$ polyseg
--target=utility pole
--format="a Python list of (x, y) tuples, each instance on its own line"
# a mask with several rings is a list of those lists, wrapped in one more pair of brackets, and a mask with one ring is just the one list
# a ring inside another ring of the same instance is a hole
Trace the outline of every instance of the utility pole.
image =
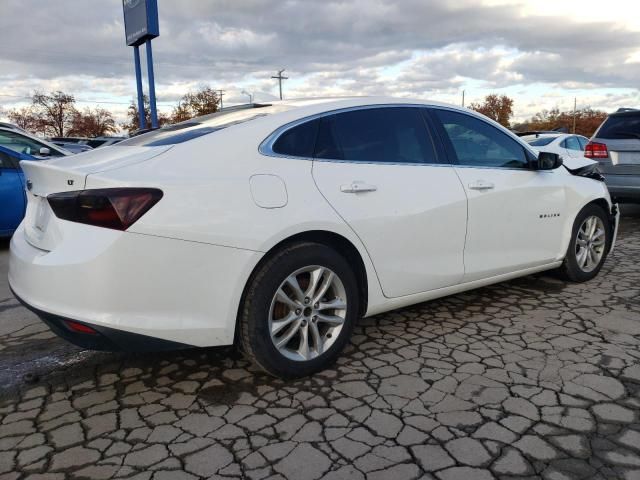
[(465, 105), (465, 90), (463, 90), (462, 93), (462, 107), (466, 106)]
[(576, 121), (577, 103), (577, 97), (575, 97), (574, 100), (573, 120), (573, 134), (577, 133), (576, 132)]
[(221, 89), (216, 92), (218, 92), (220, 107), (221, 111), (223, 108), (223, 98), (225, 91)]
[(270, 78), (275, 79), (279, 80), (279, 88), (280, 100), (284, 99), (283, 98), (282, 89), (282, 80), (286, 80), (289, 78), (284, 76), (283, 75), (283, 71), (284, 73), (285, 69), (280, 69), (282, 70), (279, 70), (277, 75)]

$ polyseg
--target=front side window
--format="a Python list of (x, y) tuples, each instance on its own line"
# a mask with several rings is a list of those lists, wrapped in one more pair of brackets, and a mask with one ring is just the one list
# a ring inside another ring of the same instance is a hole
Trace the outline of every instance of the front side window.
[(315, 158), (375, 163), (436, 163), (436, 156), (420, 110), (412, 107), (383, 107), (379, 108), (367, 108), (334, 114), (321, 118), (317, 136)]
[(0, 170), (15, 170), (17, 167), (17, 162), (12, 159), (11, 156), (4, 152), (0, 151)]
[(450, 142), (457, 164), (461, 165), (479, 167), (520, 168), (528, 168), (528, 160), (524, 148), (515, 140), (491, 125), (470, 115), (446, 110), (434, 109), (435, 115), (442, 125), (447, 138)]

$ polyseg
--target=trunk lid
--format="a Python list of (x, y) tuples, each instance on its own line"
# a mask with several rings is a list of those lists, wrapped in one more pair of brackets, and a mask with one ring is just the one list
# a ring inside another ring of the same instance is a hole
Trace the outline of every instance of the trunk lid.
[(20, 165), (24, 172), (27, 189), (27, 206), (25, 218), (23, 224), (27, 241), (36, 248), (48, 251), (53, 250), (63, 239), (64, 232), (60, 227), (60, 222), (51, 209), (46, 198), (49, 194), (80, 190), (84, 189), (88, 175), (113, 170), (149, 160), (169, 150), (172, 146), (154, 147), (123, 147), (113, 146), (59, 159), (43, 161), (22, 161)]
[(609, 158), (599, 160), (601, 168), (604, 174), (625, 175), (636, 175), (640, 174), (640, 139), (615, 139), (599, 138), (595, 137), (592, 141), (606, 144), (609, 154)]

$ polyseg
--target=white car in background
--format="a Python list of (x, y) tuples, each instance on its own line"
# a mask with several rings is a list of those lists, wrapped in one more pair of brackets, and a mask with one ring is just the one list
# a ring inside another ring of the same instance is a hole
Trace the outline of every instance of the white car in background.
[(39, 159), (46, 158), (62, 157), (72, 155), (72, 153), (65, 149), (52, 143), (39, 138), (15, 126), (6, 123), (0, 126), (0, 146), (10, 149), (18, 153), (31, 155)]
[(142, 350), (241, 344), (246, 355), (267, 372), (284, 377), (304, 376), (327, 367), (342, 351), (358, 318), (375, 314), (540, 271), (558, 269), (569, 280), (581, 282), (596, 277), (614, 243), (618, 215), (603, 181), (586, 167), (576, 171), (563, 166), (559, 155), (537, 152), (500, 125), (475, 112), (438, 103), (390, 98), (346, 98), (284, 101), (233, 108), (140, 135), (105, 149), (96, 149), (81, 156), (41, 162), (23, 162), (28, 188), (27, 216), (12, 238), (8, 281), (16, 296), (64, 338), (88, 348)]
[(597, 163), (588, 159), (584, 155), (585, 148), (589, 141), (586, 137), (580, 135), (548, 132), (543, 132), (539, 133), (534, 133), (520, 136), (520, 138), (526, 142), (537, 151), (555, 153), (561, 156), (567, 165), (575, 167)]

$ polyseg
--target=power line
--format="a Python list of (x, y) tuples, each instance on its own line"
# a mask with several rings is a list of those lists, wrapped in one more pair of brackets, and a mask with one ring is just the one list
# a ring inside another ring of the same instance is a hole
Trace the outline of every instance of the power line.
[[(100, 100), (78, 99), (74, 99), (76, 103), (104, 104), (123, 105), (130, 105), (130, 102), (121, 102), (105, 100)], [(0, 97), (7, 97), (25, 99), (30, 100), (33, 98), (30, 96), (20, 95), (0, 94)], [(172, 106), (176, 103), (166, 102), (158, 102), (158, 104), (168, 106)]]

